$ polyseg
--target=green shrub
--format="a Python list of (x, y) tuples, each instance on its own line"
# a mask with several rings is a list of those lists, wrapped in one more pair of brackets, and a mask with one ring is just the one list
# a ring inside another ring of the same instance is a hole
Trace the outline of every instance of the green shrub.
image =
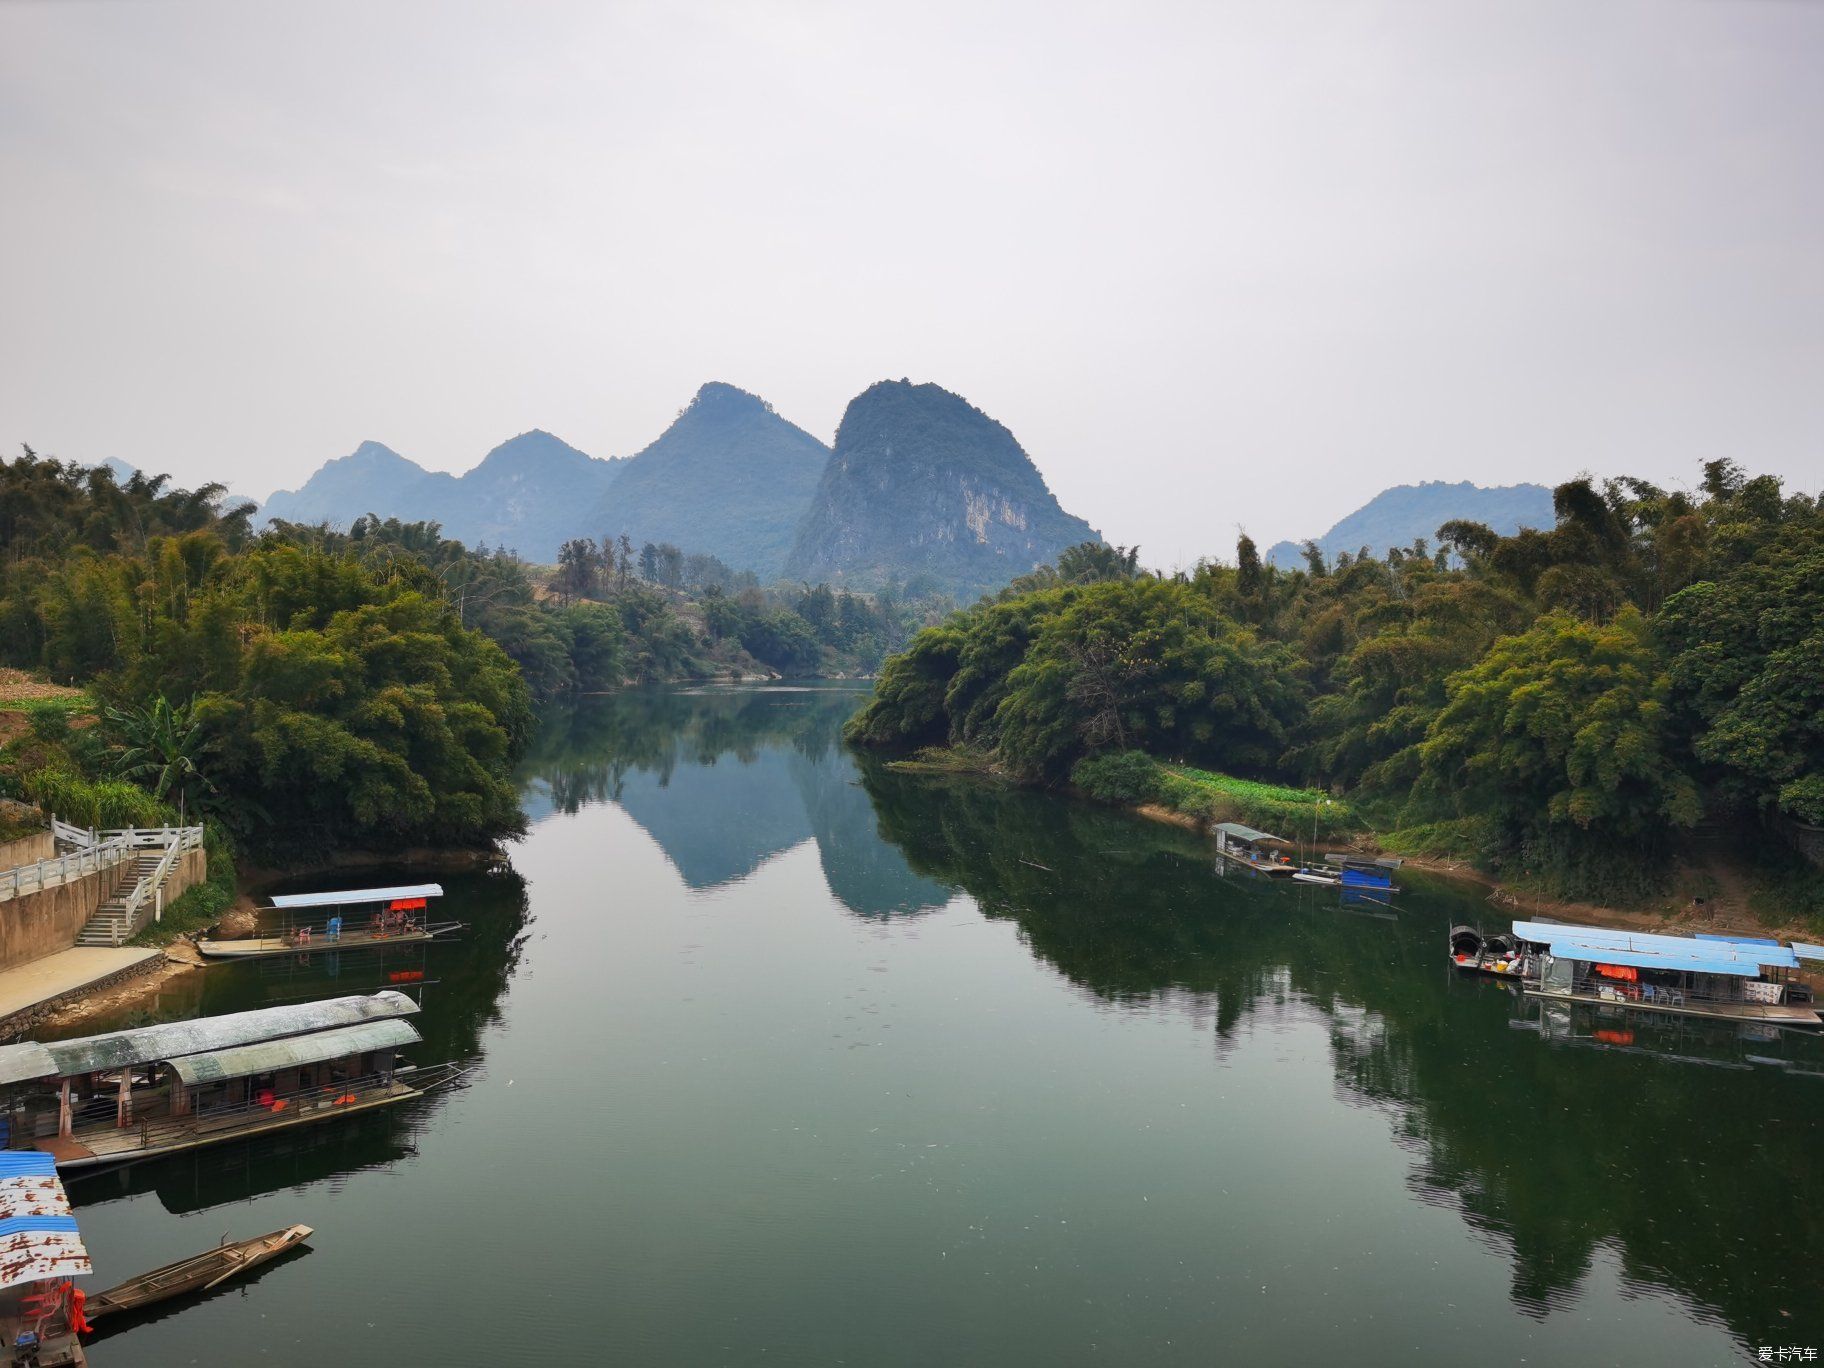
[(1161, 799), (1164, 771), (1151, 757), (1139, 751), (1128, 750), (1097, 755), (1080, 760), (1072, 769), (1071, 782), (1086, 795), (1096, 800), (1113, 804), (1128, 805), (1157, 802)]
[(91, 780), (65, 769), (43, 769), (24, 775), (20, 786), (29, 799), (60, 818), (77, 826), (96, 828), (159, 827), (176, 823), (176, 813), (134, 784), (116, 780)]
[(233, 846), (226, 833), (212, 822), (205, 825), (204, 848), (207, 859), (207, 874), (204, 881), (188, 889), (164, 908), (161, 919), (147, 924), (131, 941), (137, 945), (160, 945), (213, 924), (231, 904), (236, 896), (237, 880)]

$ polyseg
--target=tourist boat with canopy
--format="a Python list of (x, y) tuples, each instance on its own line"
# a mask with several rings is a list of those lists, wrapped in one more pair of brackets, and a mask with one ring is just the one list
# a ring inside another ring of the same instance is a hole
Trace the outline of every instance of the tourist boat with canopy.
[(1772, 939), (1719, 934), (1683, 936), (1529, 921), (1513, 922), (1513, 936), (1541, 948), (1530, 959), (1522, 985), (1529, 996), (1707, 1018), (1815, 1028), (1823, 1025), (1810, 985), (1795, 976), (1801, 961), (1824, 962), (1824, 947), (1796, 943), (1788, 947)]
[(270, 898), (269, 910), (282, 916), (282, 925), (271, 934), (241, 939), (204, 939), (197, 942), (198, 952), (211, 959), (240, 959), (301, 954), (422, 942), (461, 929), (461, 922), (428, 920), (429, 901), (443, 895), (440, 884), (421, 885), (281, 895)]
[(68, 1040), (0, 1046), (0, 1094), (6, 1098), (0, 1117), (6, 1150), (48, 1152), (60, 1168), (73, 1169), (129, 1162), (372, 1110), (418, 1097), (462, 1073), (456, 1064), (417, 1069), (399, 1060), (399, 1050), (422, 1040), (407, 1018), (420, 1009), (407, 995), (389, 991), (162, 1024)]

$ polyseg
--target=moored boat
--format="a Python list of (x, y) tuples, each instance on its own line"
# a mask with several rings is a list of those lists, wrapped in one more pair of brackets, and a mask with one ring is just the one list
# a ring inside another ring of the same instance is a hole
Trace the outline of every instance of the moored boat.
[(429, 900), (443, 896), (440, 885), (428, 884), (275, 896), (270, 900), (269, 911), (283, 915), (283, 924), (268, 934), (241, 939), (199, 939), (197, 951), (211, 959), (238, 959), (313, 953), (422, 942), (462, 929), (458, 921), (429, 922), (426, 915)]
[(1294, 849), (1293, 843), (1277, 836), (1234, 822), (1221, 822), (1212, 827), (1219, 860), (1268, 878), (1294, 879), (1301, 870), (1291, 863), (1289, 852)]
[(1371, 856), (1332, 852), (1325, 855), (1325, 867), (1335, 872), (1338, 881), (1343, 887), (1376, 890), (1391, 893), (1400, 891), (1393, 885), (1393, 873), (1404, 863), (1399, 857)]
[(1720, 935), (1675, 936), (1624, 930), (1521, 921), (1513, 924), (1513, 936), (1540, 947), (1527, 966), (1522, 986), (1528, 995), (1650, 1012), (1808, 1028), (1823, 1026), (1810, 985), (1794, 975), (1802, 959), (1824, 963), (1824, 947), (1799, 944), (1788, 946), (1767, 938)]
[(1486, 936), (1477, 928), (1460, 925), (1451, 929), (1449, 938), (1451, 963), (1459, 970), (1512, 979), (1524, 979), (1530, 967), (1532, 954), (1538, 947), (1514, 937), (1500, 935)]
[(230, 1242), (226, 1238), (215, 1248), (152, 1270), (86, 1299), (84, 1317), (92, 1322), (106, 1315), (130, 1312), (187, 1293), (206, 1291), (299, 1246), (315, 1232), (309, 1225), (295, 1224), (280, 1230), (248, 1239)]
[(163, 1024), (76, 1039), (0, 1047), (0, 1083), (8, 1148), (49, 1153), (59, 1168), (72, 1169), (127, 1162), (363, 1112), (417, 1097), (447, 1077), (448, 1069), (413, 1070), (399, 1059), (398, 1051), (422, 1039), (406, 1018), (419, 1007), (401, 992), (390, 991)]

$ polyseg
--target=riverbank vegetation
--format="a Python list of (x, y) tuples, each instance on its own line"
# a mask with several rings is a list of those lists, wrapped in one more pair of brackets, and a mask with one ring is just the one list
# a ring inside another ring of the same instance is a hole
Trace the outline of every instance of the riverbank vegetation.
[(474, 842), (511, 832), (521, 820), (507, 769), (531, 735), (531, 694), (519, 670), (498, 643), (465, 623), (424, 559), (403, 552), (384, 557), (285, 531), (254, 538), (244, 508), (225, 508), (219, 486), (180, 492), (138, 474), (119, 485), (110, 473), (37, 458), (29, 453), (0, 468), (0, 663), (87, 688), (100, 710), (90, 718), (42, 706), (0, 752), (0, 788), (82, 824), (108, 826), (209, 818), (244, 840), (266, 849)]
[[(1265, 566), (1245, 535), (1232, 565), (1206, 562), (1173, 577), (1148, 575), (1124, 549), (1088, 546), (916, 637), (884, 666), (873, 698), (848, 729), (857, 744), (909, 750), (960, 744), (991, 753), (1003, 770), (1035, 784), (1073, 784), (1112, 801), (1158, 803), (1204, 817), (1226, 812), (1252, 824), (1326, 834), (1324, 799), (1341, 800), (1327, 834), (1370, 823), (1397, 844), (1450, 854), (1551, 893), (1588, 898), (1633, 898), (1661, 888), (1695, 832), (1736, 847), (1764, 848), (1824, 822), (1824, 514), (1817, 500), (1716, 460), (1695, 493), (1662, 490), (1638, 479), (1572, 480), (1554, 491), (1555, 526), (1504, 537), (1472, 522), (1445, 523), (1436, 544), (1325, 559), (1313, 545), (1297, 571)], [(1824, 910), (1812, 877), (1809, 906)]]
[(529, 743), (535, 705), (580, 693), (690, 678), (861, 673), (953, 605), (915, 585), (868, 597), (814, 586), (764, 588), (713, 559), (668, 547), (574, 541), (549, 575), (503, 550), (464, 547), (431, 524), (362, 517), (345, 530), (276, 522), (256, 535), (247, 506), (231, 504), (220, 485), (180, 491), (163, 479), (41, 458), (30, 450), (0, 465), (0, 666), (10, 670), (0, 705), (22, 710), (0, 728), (0, 791), (87, 826), (149, 825), (204, 816), (264, 859), (337, 847), (377, 850), (483, 842), (517, 830), (521, 818), (508, 771)]

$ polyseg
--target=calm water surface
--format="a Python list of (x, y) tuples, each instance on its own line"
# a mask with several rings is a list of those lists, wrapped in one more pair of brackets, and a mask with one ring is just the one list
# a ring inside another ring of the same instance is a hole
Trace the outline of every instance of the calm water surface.
[(217, 968), (166, 995), (160, 1013), (216, 1012), (424, 980), (419, 1059), (475, 1058), (471, 1085), (398, 1111), (72, 1182), (99, 1286), (216, 1242), (301, 1221), (318, 1227), (313, 1249), (231, 1291), (97, 1341), (96, 1365), (562, 1362), (642, 1365), (1503, 1364), (1718, 1364), (1754, 1359), (1758, 1346), (1824, 1346), (1823, 1052), (1818, 1041), (1579, 1016), (1544, 1018), (1496, 984), (1453, 981), (1442, 955), (1452, 921), (1503, 924), (1475, 889), (1412, 878), (1396, 909), (1341, 905), (1335, 891), (1219, 878), (1201, 840), (1083, 805), (964, 781), (893, 774), (843, 752), (837, 731), (862, 694), (825, 688), (679, 691), (595, 700), (552, 720), (523, 777), (530, 831), (505, 871), (445, 878), (449, 909), (473, 927), (460, 943), (375, 956)]

